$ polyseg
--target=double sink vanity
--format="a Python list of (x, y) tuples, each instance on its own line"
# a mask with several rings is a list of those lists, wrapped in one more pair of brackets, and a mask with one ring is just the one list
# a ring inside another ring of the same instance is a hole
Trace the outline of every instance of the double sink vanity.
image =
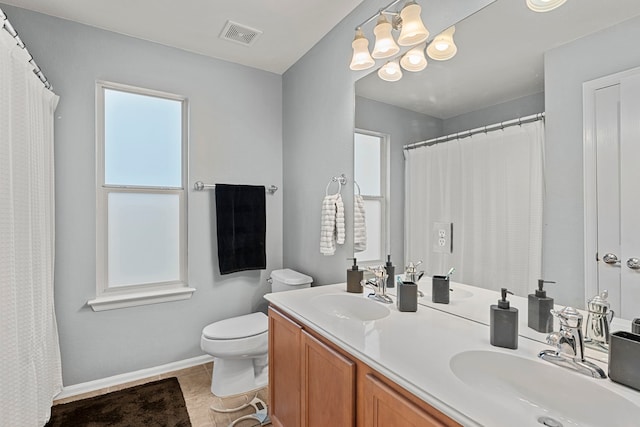
[[(265, 295), (269, 303), (270, 415), (274, 426), (502, 426), (640, 426), (640, 392), (605, 379), (595, 379), (539, 359), (537, 354), (551, 347), (545, 343), (546, 335), (527, 328), (527, 298), (511, 297), (511, 306), (519, 309), (519, 331), (518, 348), (514, 350), (491, 346), (489, 340), (489, 307), (501, 297), (498, 292), (452, 282), (450, 304), (431, 303), (431, 278), (423, 277), (418, 284), (423, 293), (416, 312), (399, 312), (395, 304), (395, 287), (387, 290), (394, 304), (383, 304), (367, 298), (368, 290), (361, 294), (347, 293), (345, 283)], [(607, 372), (607, 354), (593, 350), (586, 350), (587, 357)], [(613, 331), (620, 329), (614, 322)]]

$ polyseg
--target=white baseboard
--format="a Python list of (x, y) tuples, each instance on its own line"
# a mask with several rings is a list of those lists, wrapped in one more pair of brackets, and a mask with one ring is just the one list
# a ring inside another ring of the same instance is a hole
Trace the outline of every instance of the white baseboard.
[(207, 363), (213, 361), (213, 357), (209, 355), (203, 355), (196, 357), (136, 371), (117, 375), (87, 382), (63, 387), (63, 389), (53, 400), (57, 400), (81, 394), (138, 380), (158, 375)]

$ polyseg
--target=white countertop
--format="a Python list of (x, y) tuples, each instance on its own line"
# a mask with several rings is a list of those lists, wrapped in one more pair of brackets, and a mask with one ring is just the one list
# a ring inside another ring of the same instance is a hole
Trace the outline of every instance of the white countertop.
[[(536, 363), (548, 364), (550, 369), (565, 369), (537, 359), (537, 354), (549, 345), (520, 336), (517, 351), (490, 346), (488, 325), (489, 305), (496, 303), (495, 292), (486, 295), (475, 287), (468, 292), (475, 292), (463, 303), (467, 306), (466, 317), (471, 306), (475, 307), (478, 318), (472, 321), (462, 317), (462, 299), (458, 301), (453, 297), (460, 284), (452, 283), (452, 299), (447, 308), (452, 314), (428, 307), (430, 297), (423, 298), (416, 312), (399, 312), (395, 304), (387, 304), (391, 314), (381, 319), (372, 321), (362, 321), (329, 315), (318, 306), (319, 302), (314, 297), (327, 294), (341, 294), (355, 298), (366, 298), (365, 294), (347, 294), (345, 284), (329, 285), (265, 295), (267, 300), (294, 318), (307, 325), (345, 351), (364, 362), (453, 419), (466, 426), (541, 425), (529, 412), (524, 418), (521, 408), (498, 401), (493, 397), (468, 385), (457, 377), (450, 368), (450, 359), (458, 353), (473, 350), (500, 352), (530, 359)], [(627, 399), (637, 406), (640, 420), (640, 393), (611, 381), (591, 379), (585, 376), (585, 379)], [(525, 311), (519, 315), (521, 333), (527, 322)], [(423, 279), (421, 286), (423, 292), (428, 291), (425, 284), (431, 279)], [(567, 397), (581, 390), (567, 390)], [(513, 305), (520, 309), (520, 303), (514, 300)], [(490, 297), (492, 301), (488, 304), (483, 300)], [(539, 334), (542, 341), (547, 334)], [(606, 365), (599, 363), (606, 373)], [(486, 325), (481, 321), (486, 316)]]
[[(475, 321), (489, 326), (490, 310), (490, 305), (496, 304), (500, 298), (500, 294), (496, 291), (472, 286), (450, 280), (450, 304), (433, 303), (431, 297), (431, 277), (423, 276), (418, 283), (419, 289), (426, 295), (418, 300), (419, 304)], [(512, 307), (517, 308), (519, 312), (519, 319), (518, 332), (520, 336), (546, 344), (547, 333), (541, 333), (528, 327), (528, 298), (509, 294), (508, 299)], [(631, 331), (631, 321), (614, 318), (611, 324), (611, 332), (620, 331)], [(585, 346), (585, 353), (587, 357), (607, 363), (608, 359), (608, 353), (590, 348)], [(587, 320), (587, 312), (581, 309), (577, 309), (583, 316), (585, 325)], [(554, 331), (559, 331), (559, 320), (554, 318)], [(391, 295), (396, 296), (396, 287), (386, 290)], [(559, 310), (565, 306), (555, 304), (554, 309)], [(551, 291), (548, 296), (553, 297)]]

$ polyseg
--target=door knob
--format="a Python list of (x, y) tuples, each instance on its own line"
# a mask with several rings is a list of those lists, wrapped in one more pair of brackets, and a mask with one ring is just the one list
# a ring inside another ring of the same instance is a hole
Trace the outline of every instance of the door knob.
[(608, 253), (603, 256), (603, 261), (608, 264), (613, 265), (619, 263), (620, 263), (620, 261), (616, 255), (611, 253)]
[(636, 270), (640, 269), (640, 259), (636, 258), (629, 258), (626, 263), (628, 268)]

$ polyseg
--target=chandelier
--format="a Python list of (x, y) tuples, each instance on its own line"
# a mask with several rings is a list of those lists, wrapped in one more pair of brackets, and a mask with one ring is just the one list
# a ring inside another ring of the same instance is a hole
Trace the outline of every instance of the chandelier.
[[(403, 71), (416, 72), (424, 70), (427, 66), (427, 56), (433, 60), (444, 61), (453, 58), (457, 52), (457, 47), (454, 41), (455, 26), (450, 27), (429, 41), (429, 32), (421, 18), (421, 6), (412, 0), (408, 1), (399, 12), (390, 10), (403, 0), (395, 0), (356, 27), (356, 34), (352, 43), (353, 53), (349, 69), (356, 71), (369, 69), (375, 65), (377, 60), (387, 60), (378, 71), (378, 76), (385, 81), (399, 81), (402, 77)], [(567, 0), (525, 0), (527, 7), (534, 12), (547, 12), (555, 9), (564, 4)], [(375, 38), (373, 50), (369, 53), (369, 40), (365, 37), (362, 27), (378, 18), (373, 31)], [(412, 47), (399, 57), (400, 47)], [(400, 33), (394, 40), (394, 31)]]
[[(386, 63), (378, 71), (379, 77), (387, 81), (396, 81), (402, 78), (402, 71), (417, 72), (426, 68), (427, 64), (425, 53), (432, 59), (441, 61), (451, 59), (458, 51), (453, 39), (455, 27), (451, 27), (436, 36), (432, 41), (428, 42), (429, 32), (421, 18), (421, 6), (414, 1), (407, 2), (399, 12), (390, 10), (402, 0), (395, 0), (358, 26), (352, 44), (353, 52), (350, 69), (355, 71), (368, 69), (374, 66), (377, 59), (386, 59)], [(371, 54), (369, 50), (369, 40), (365, 37), (362, 27), (378, 18), (374, 28), (375, 42)], [(412, 47), (400, 57), (396, 57), (402, 47)], [(394, 40), (394, 31), (400, 34)]]

